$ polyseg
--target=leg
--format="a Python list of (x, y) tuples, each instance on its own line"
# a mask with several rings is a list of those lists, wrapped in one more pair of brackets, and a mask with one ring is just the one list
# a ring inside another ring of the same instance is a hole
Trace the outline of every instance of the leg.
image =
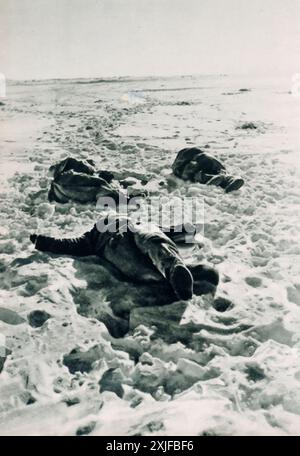
[(202, 184), (212, 185), (219, 186), (227, 193), (237, 190), (244, 185), (244, 181), (242, 178), (230, 176), (222, 172), (218, 174), (214, 175), (210, 175), (203, 172), (204, 171), (200, 171), (194, 176), (194, 180)]
[(237, 190), (244, 184), (244, 180), (238, 177), (231, 176), (227, 175), (225, 167), (223, 166), (221, 162), (208, 154), (204, 153), (197, 156), (196, 160), (199, 166), (199, 173), (194, 177), (196, 181), (207, 184), (212, 185), (217, 185), (224, 189), (226, 193)]
[(196, 159), (197, 162), (200, 170), (206, 174), (211, 175), (215, 175), (227, 172), (224, 166), (221, 162), (211, 155), (206, 153), (202, 153), (197, 156)]
[(192, 297), (193, 289), (193, 278), (189, 270), (184, 264), (174, 243), (155, 235), (151, 236), (144, 235), (136, 232), (134, 235), (135, 242), (139, 249), (150, 259), (157, 269), (170, 283), (177, 297), (184, 300), (190, 299)]
[(175, 244), (189, 243), (193, 243), (195, 241), (194, 239), (197, 232), (197, 227), (194, 225), (190, 223), (184, 223), (186, 224), (175, 225), (177, 226), (164, 227), (160, 227), (161, 231), (165, 233)]
[(205, 155), (207, 154), (202, 153), (195, 159), (186, 164), (182, 172), (182, 179), (187, 180), (195, 181), (204, 184), (208, 184), (210, 180), (215, 179), (220, 180), (219, 176), (225, 173), (225, 169), (221, 163), (217, 160), (212, 157)]
[(224, 175), (222, 173), (213, 175), (214, 174), (207, 174), (202, 171), (198, 171), (195, 175), (194, 177), (195, 181), (201, 183), (201, 184), (214, 185), (218, 186), (222, 183), (224, 179)]
[(161, 282), (163, 278), (159, 271), (155, 267), (150, 258), (146, 256), (137, 246), (134, 240), (134, 238), (131, 232), (127, 232), (120, 236), (114, 237), (114, 233), (111, 233), (111, 239), (105, 245), (103, 252), (103, 257), (109, 264), (113, 265), (116, 270), (122, 274), (123, 278), (126, 278), (135, 283), (150, 283)]
[(162, 242), (152, 241), (148, 240), (147, 245), (136, 242), (138, 246), (143, 253), (149, 256), (153, 263), (162, 275), (167, 278), (170, 271), (176, 262), (183, 262), (179, 255), (177, 248), (170, 244)]

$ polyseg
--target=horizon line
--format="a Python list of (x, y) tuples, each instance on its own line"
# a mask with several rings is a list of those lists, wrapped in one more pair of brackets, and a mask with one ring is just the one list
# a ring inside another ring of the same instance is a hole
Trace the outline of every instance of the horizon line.
[[(61, 81), (67, 81), (71, 80), (82, 81), (93, 81), (94, 83), (109, 82), (117, 82), (122, 80), (126, 81), (133, 80), (159, 79), (169, 79), (177, 77), (185, 78), (192, 77), (207, 77), (212, 76), (227, 77), (231, 76), (242, 77), (275, 77), (274, 74), (256, 73), (258, 74), (248, 73), (204, 73), (176, 74), (158, 74), (156, 75), (152, 74), (136, 76), (134, 75), (103, 76), (83, 76), (61, 77), (52, 77), (30, 78), (6, 78), (4, 73), (2, 73), (7, 83), (12, 82), (38, 82)], [(294, 73), (284, 74), (282, 73), (275, 76), (280, 77), (292, 77)]]

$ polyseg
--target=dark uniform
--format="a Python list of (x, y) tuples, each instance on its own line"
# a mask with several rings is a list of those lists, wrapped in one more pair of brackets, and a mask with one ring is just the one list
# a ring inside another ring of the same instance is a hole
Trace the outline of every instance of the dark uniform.
[(230, 192), (239, 189), (244, 184), (244, 180), (238, 177), (228, 175), (224, 166), (221, 162), (209, 154), (195, 147), (191, 148), (186, 148), (179, 151), (175, 160), (172, 166), (173, 174), (184, 180), (188, 180), (194, 182), (198, 182), (204, 184), (215, 185), (219, 186), (225, 190), (225, 192)]
[[(58, 239), (41, 235), (31, 235), (31, 240), (38, 250), (59, 254), (65, 254), (75, 256), (97, 255), (110, 263), (127, 278), (135, 282), (146, 282), (167, 280), (171, 285), (176, 296), (180, 299), (190, 299), (193, 293), (193, 277), (180, 255), (177, 247), (172, 238), (176, 239), (178, 235), (177, 230), (170, 230), (167, 236), (159, 227), (137, 224), (133, 225), (128, 218), (117, 216), (108, 216), (99, 220), (93, 228), (77, 239)], [(210, 267), (198, 265), (192, 269), (197, 272), (197, 280), (211, 283), (215, 288), (218, 283), (218, 273)]]
[(81, 203), (95, 203), (101, 197), (111, 197), (115, 202), (119, 202), (121, 197), (123, 202), (128, 201), (128, 197), (119, 186), (112, 182), (114, 177), (113, 173), (106, 171), (96, 171), (92, 160), (80, 160), (70, 157), (50, 167), (50, 170), (53, 174), (53, 179), (48, 196), (49, 201), (55, 201), (61, 203), (66, 203), (70, 201)]

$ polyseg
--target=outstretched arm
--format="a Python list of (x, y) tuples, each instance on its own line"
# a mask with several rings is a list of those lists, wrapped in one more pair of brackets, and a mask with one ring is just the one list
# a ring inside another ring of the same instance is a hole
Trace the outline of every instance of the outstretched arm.
[(48, 252), (56, 254), (68, 255), (75, 256), (85, 256), (94, 255), (95, 253), (90, 237), (90, 232), (87, 232), (82, 236), (78, 238), (68, 239), (58, 239), (51, 237), (40, 235), (32, 234), (30, 237), (31, 242), (35, 244), (35, 248), (40, 251)]

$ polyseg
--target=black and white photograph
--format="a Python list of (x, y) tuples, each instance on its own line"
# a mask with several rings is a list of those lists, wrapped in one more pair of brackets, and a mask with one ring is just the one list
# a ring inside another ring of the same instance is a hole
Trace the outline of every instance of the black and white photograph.
[[(0, 436), (93, 436), (110, 438), (106, 451), (140, 453), (143, 445), (134, 438), (151, 438), (153, 448), (170, 454), (194, 451), (193, 437), (300, 436), (300, 4), (300, 0), (0, 0)], [(172, 437), (176, 440), (163, 449), (158, 442)], [(133, 438), (125, 448), (118, 437)]]

